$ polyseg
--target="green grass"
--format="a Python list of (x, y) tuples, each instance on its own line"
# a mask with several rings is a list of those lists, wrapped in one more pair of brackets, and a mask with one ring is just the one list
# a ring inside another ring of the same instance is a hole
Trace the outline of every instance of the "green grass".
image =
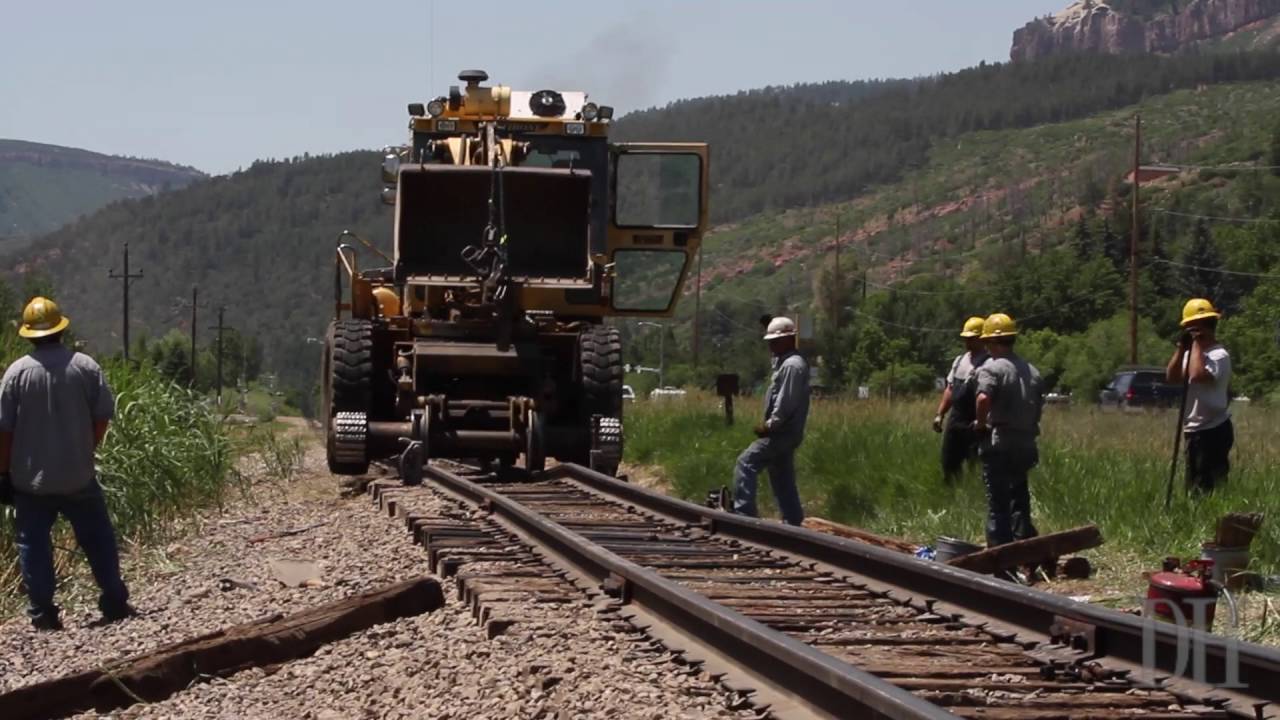
[[(1235, 407), (1237, 439), (1230, 482), (1224, 490), (1197, 502), (1181, 493), (1181, 475), (1176, 481), (1173, 507), (1166, 512), (1163, 502), (1173, 435), (1172, 414), (1105, 414), (1086, 407), (1048, 407), (1043, 425), (1040, 466), (1032, 471), (1033, 517), (1041, 533), (1095, 523), (1103, 530), (1107, 551), (1152, 568), (1166, 555), (1198, 556), (1200, 542), (1212, 538), (1214, 522), (1227, 511), (1272, 509), (1280, 491), (1280, 451), (1267, 440), (1280, 412), (1258, 407)], [(953, 488), (943, 484), (938, 466), (939, 438), (929, 429), (933, 401), (896, 402), (838, 400), (815, 400), (805, 441), (796, 458), (800, 489), (808, 513), (928, 544), (941, 534), (982, 541), (986, 499), (976, 470)], [(716, 398), (701, 396), (679, 403), (638, 403), (628, 411), (626, 453), (629, 462), (660, 467), (676, 495), (700, 501), (709, 489), (730, 484), (735, 457), (753, 439), (749, 431), (759, 412), (758, 402), (739, 401), (736, 426), (726, 427)], [(1270, 517), (1253, 545), (1254, 569), (1267, 575), (1280, 571), (1280, 517)], [(761, 492), (763, 511), (776, 515), (769, 492)]]

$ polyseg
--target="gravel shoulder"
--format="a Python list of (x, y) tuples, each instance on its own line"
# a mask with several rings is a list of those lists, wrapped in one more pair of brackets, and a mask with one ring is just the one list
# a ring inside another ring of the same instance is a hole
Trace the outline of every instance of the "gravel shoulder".
[[(133, 706), (111, 716), (135, 718), (458, 718), (742, 718), (759, 716), (704, 673), (673, 663), (664, 651), (652, 647), (644, 636), (614, 627), (585, 603), (530, 609), (515, 630), (490, 640), (456, 596), (452, 581), (442, 580), (448, 603), (443, 610), (382, 625), (321, 648), (316, 654), (268, 671), (256, 669), (197, 685), (162, 702)], [(254, 496), (204, 518), (201, 531), (168, 548), (169, 563), (136, 567), (127, 578), (141, 617), (106, 627), (92, 627), (98, 613), (89, 605), (64, 612), (65, 632), (36, 634), (21, 617), (0, 626), (0, 691), (104, 664), (161, 645), (275, 613), (290, 613), (426, 573), (426, 557), (399, 522), (377, 511), (366, 496), (339, 498), (338, 480), (326, 473), (322, 449), (311, 443), (296, 479), (287, 485), (257, 485)], [(271, 575), (270, 559), (312, 559), (323, 571), (319, 584), (288, 589)], [(415, 489), (414, 507), (428, 509), (445, 502), (426, 489)], [(296, 535), (256, 541), (265, 535), (309, 527)]]

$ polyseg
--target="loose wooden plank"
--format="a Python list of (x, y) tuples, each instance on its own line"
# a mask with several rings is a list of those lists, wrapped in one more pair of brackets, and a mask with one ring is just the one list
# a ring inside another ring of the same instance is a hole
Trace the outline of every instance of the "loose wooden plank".
[(913, 554), (916, 550), (917, 546), (904, 540), (875, 534), (856, 528), (816, 517), (806, 517), (803, 522), (803, 527), (813, 530), (905, 553)]
[(1104, 541), (1096, 524), (1081, 527), (1002, 545), (952, 559), (947, 563), (953, 566), (988, 574), (1028, 565), (1054, 562), (1057, 558), (1101, 545)]
[(1249, 548), (1254, 537), (1261, 527), (1264, 517), (1261, 512), (1233, 512), (1221, 517), (1216, 527), (1215, 543), (1218, 547), (1227, 548)]
[(62, 717), (91, 709), (103, 712), (128, 706), (137, 702), (157, 702), (185, 688), (203, 676), (227, 676), (251, 667), (267, 666), (309, 655), (321, 646), (381, 623), (436, 610), (444, 605), (443, 594), (437, 580), (422, 577), (309, 609), (288, 617), (275, 615), (182, 641), (91, 670), (22, 687), (0, 695), (0, 705), (7, 720), (39, 720)]

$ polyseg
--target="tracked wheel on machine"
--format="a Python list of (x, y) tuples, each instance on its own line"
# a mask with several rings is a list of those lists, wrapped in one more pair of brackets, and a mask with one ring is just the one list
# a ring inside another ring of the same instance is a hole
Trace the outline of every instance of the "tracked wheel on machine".
[(615, 475), (622, 453), (623, 378), (622, 345), (619, 330), (612, 326), (597, 325), (586, 330), (580, 335), (579, 356), (582, 386), (582, 420), (586, 434), (586, 452), (578, 460), (601, 473)]
[(343, 320), (332, 323), (326, 342), (325, 371), (325, 398), (330, 422), (327, 435), (327, 456), (330, 472), (343, 475), (357, 475), (367, 473), (369, 465), (368, 438), (368, 421), (372, 406), (374, 363), (373, 323), (363, 320)]

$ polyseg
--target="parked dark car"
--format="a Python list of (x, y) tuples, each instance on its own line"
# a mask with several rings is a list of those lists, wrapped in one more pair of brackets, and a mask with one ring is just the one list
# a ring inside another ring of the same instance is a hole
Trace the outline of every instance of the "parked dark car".
[(1103, 408), (1162, 408), (1175, 407), (1180, 399), (1181, 387), (1166, 382), (1164, 370), (1159, 368), (1132, 368), (1118, 370), (1106, 387), (1100, 391), (1098, 398), (1099, 406)]

